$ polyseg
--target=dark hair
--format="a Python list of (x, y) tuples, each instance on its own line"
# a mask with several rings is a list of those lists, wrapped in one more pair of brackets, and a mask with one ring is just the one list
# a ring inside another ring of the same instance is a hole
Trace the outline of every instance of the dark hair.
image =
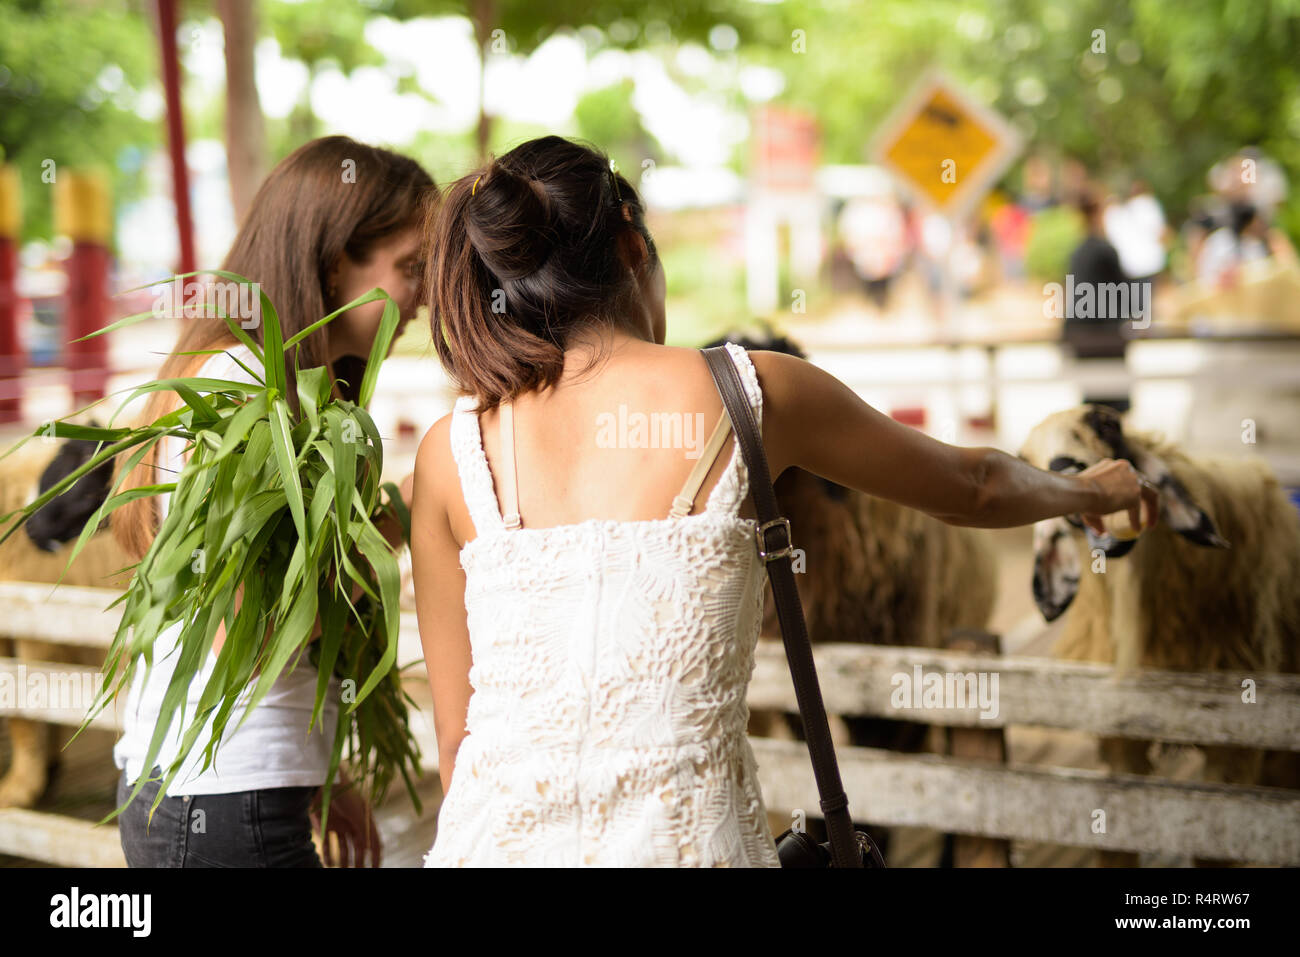
[(644, 209), (637, 193), (598, 150), (554, 135), (528, 141), (455, 182), (429, 217), (426, 287), (431, 305), (432, 338), (443, 365), (461, 393), (478, 397), (480, 411), (534, 389), (542, 389), (557, 382), (564, 368), (564, 352), (575, 336), (600, 327), (615, 327), (624, 320), (636, 291), (636, 280), (618, 253), (618, 236), (631, 228), (644, 239), (649, 255), (645, 268), (654, 267), (659, 255), (644, 222)]
[[(427, 205), (437, 198), (435, 183), (426, 171), (410, 158), (342, 136), (330, 136), (309, 141), (285, 158), (269, 173), (256, 194), (221, 268), (258, 284), (276, 310), (285, 340), (344, 303), (328, 303), (325, 288), (329, 271), (342, 254), (364, 263), (376, 242), (422, 220)], [(161, 366), (160, 379), (190, 374), (211, 357), (183, 354), (198, 350), (225, 349), (239, 344), (223, 320), (215, 317), (186, 319), (174, 350)], [(127, 502), (115, 512), (112, 527), (119, 545), (135, 557), (143, 556), (157, 531), (158, 516), (155, 496)], [(296, 407), (295, 361), (302, 370), (327, 364), (327, 328), (321, 328), (296, 344), (286, 357), (287, 377), (286, 400)], [(158, 445), (153, 446), (119, 490), (171, 480), (167, 475), (156, 479)], [(144, 409), (145, 422), (151, 422), (178, 404), (175, 394), (161, 390), (153, 394)], [(334, 375), (347, 379), (346, 397), (356, 399), (361, 377), (355, 367), (363, 362), (333, 363)], [(260, 322), (246, 332), (261, 345), (264, 327)]]
[(1257, 209), (1252, 203), (1245, 201), (1238, 201), (1231, 204), (1228, 215), (1230, 228), (1239, 238), (1257, 217)]
[(1091, 219), (1100, 212), (1103, 206), (1103, 199), (1098, 190), (1092, 187), (1086, 187), (1081, 189), (1075, 199), (1075, 206), (1085, 218)]

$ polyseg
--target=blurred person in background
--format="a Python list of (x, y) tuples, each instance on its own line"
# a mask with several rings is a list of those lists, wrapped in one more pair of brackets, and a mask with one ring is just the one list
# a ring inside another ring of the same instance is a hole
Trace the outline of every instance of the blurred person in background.
[(1209, 195), (1203, 195), (1194, 198), (1189, 204), (1188, 215), (1180, 231), (1186, 253), (1175, 262), (1176, 275), (1179, 281), (1190, 281), (1199, 277), (1198, 264), (1207, 239), (1221, 226), (1219, 206), (1216, 197)]
[[(1118, 252), (1105, 236), (1103, 198), (1094, 188), (1086, 187), (1080, 193), (1076, 202), (1085, 222), (1086, 236), (1069, 257), (1068, 272), (1077, 291), (1091, 286), (1094, 306), (1089, 315), (1077, 315), (1075, 308), (1070, 308), (1064, 321), (1062, 339), (1076, 359), (1085, 361), (1124, 359), (1127, 342), (1121, 331), (1124, 324), (1132, 318), (1128, 313), (1111, 313), (1112, 301), (1100, 291), (1109, 284), (1127, 284), (1130, 280), (1121, 266)], [(1127, 412), (1131, 403), (1127, 395), (1085, 395), (1083, 402), (1109, 405), (1120, 412)]]
[(952, 227), (947, 218), (932, 210), (918, 206), (912, 209), (912, 234), (914, 238), (914, 262), (925, 283), (926, 290), (934, 309), (941, 308), (949, 251), (952, 241)]
[(1023, 189), (1020, 202), (1024, 209), (1031, 214), (1055, 206), (1058, 202), (1053, 186), (1053, 177), (1051, 165), (1043, 156), (1034, 155), (1025, 159), (1022, 174)]
[(896, 199), (891, 194), (855, 197), (847, 202), (839, 217), (838, 228), (849, 259), (869, 298), (882, 313), (887, 308), (891, 285), (903, 267), (907, 251), (907, 229), (902, 210)]
[(1026, 207), (1019, 201), (1007, 201), (998, 206), (989, 217), (989, 228), (996, 246), (1001, 277), (1008, 280), (1022, 279), (1025, 274), (1024, 257), (1030, 229), (1030, 215)]
[(1162, 207), (1145, 182), (1135, 179), (1126, 202), (1109, 205), (1104, 213), (1104, 225), (1106, 237), (1116, 250), (1122, 269), (1130, 280), (1152, 283), (1166, 266), (1166, 239), (1167, 225)]
[(962, 299), (968, 299), (983, 292), (996, 282), (998, 272), (996, 250), (991, 232), (986, 222), (973, 218), (961, 224), (957, 232), (958, 240), (952, 252), (950, 263), (953, 280)]
[(1288, 185), (1286, 176), (1281, 166), (1256, 147), (1248, 146), (1216, 164), (1208, 172), (1207, 181), (1214, 193), (1221, 197), (1226, 207), (1247, 203), (1256, 210), (1265, 223), (1272, 223), (1277, 208), (1286, 200)]
[(1201, 282), (1223, 288), (1233, 287), (1239, 281), (1241, 268), (1248, 263), (1274, 257), (1281, 261), (1295, 263), (1295, 252), (1286, 236), (1279, 230), (1270, 227), (1258, 209), (1249, 202), (1236, 202), (1229, 209), (1229, 224), (1211, 232), (1199, 249), (1196, 261), (1196, 275)]

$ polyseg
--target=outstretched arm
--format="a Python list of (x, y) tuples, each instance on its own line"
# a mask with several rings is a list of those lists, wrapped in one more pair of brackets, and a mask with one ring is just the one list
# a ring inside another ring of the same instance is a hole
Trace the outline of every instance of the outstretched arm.
[[(1074, 476), (1042, 470), (992, 447), (960, 447), (938, 441), (875, 410), (835, 377), (804, 360), (776, 352), (750, 352), (764, 392), (764, 440), (774, 477), (794, 465), (842, 485), (922, 511), (949, 524), (990, 528), (1020, 526), (1063, 514), (1082, 513), (1089, 524), (1099, 526), (1101, 513), (1138, 508), (1144, 494), (1137, 472), (1125, 461), (1105, 460)], [(1155, 519), (1154, 503), (1147, 501), (1150, 523)]]

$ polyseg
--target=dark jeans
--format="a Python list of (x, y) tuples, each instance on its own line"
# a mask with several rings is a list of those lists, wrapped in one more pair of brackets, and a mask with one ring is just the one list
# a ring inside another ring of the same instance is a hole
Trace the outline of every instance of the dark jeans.
[[(310, 809), (317, 787), (286, 787), (206, 795), (164, 796), (149, 823), (149, 810), (160, 789), (160, 781), (147, 782), (118, 819), (120, 838), (128, 867), (317, 867), (323, 866), (312, 842)], [(118, 807), (128, 799), (132, 785), (124, 770), (119, 780), (117, 795)], [(150, 777), (160, 775), (157, 766)]]

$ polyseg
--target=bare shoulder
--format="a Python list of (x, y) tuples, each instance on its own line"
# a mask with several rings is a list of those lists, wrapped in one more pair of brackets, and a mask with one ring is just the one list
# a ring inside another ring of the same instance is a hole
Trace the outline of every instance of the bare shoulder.
[[(802, 359), (779, 352), (763, 350), (745, 350), (753, 365), (765, 394), (770, 387), (789, 392), (791, 382), (807, 375), (809, 371), (817, 372), (816, 367)], [(684, 347), (658, 347), (661, 353), (683, 368), (695, 371), (704, 367), (699, 349)], [(709, 391), (712, 391), (711, 378), (706, 373), (702, 380), (709, 385)]]
[(799, 384), (807, 384), (810, 380), (810, 376), (818, 371), (815, 366), (803, 359), (780, 352), (765, 350), (754, 350), (747, 353), (758, 377), (766, 399), (769, 390), (778, 396), (786, 395)]
[(813, 464), (821, 462), (823, 449), (829, 445), (842, 445), (845, 437), (856, 432), (864, 441), (892, 423), (869, 406), (848, 386), (825, 370), (805, 359), (774, 351), (756, 350), (748, 353), (762, 388), (764, 408), (763, 423), (764, 438), (774, 475), (794, 464), (817, 471)]
[(825, 370), (805, 359), (775, 351), (757, 350), (748, 353), (757, 373), (764, 395), (765, 407), (770, 407), (776, 415), (807, 416), (810, 412), (847, 411), (854, 408), (865, 408), (864, 404), (849, 387)]
[(797, 461), (797, 453), (792, 436), (793, 423), (800, 421), (796, 409), (796, 397), (803, 395), (812, 387), (809, 377), (820, 370), (805, 360), (783, 353), (766, 350), (754, 350), (747, 352), (758, 379), (763, 399), (763, 437), (773, 479)]
[(445, 488), (448, 482), (455, 480), (456, 468), (450, 440), (450, 433), (453, 413), (448, 413), (432, 424), (419, 443), (415, 460), (415, 481), (417, 488), (421, 487), (432, 492), (431, 498), (436, 501), (442, 501), (441, 490)]
[(450, 441), (450, 432), (453, 414), (449, 412), (433, 423), (419, 443), (416, 456), (416, 469), (417, 475), (435, 476), (453, 462)]

